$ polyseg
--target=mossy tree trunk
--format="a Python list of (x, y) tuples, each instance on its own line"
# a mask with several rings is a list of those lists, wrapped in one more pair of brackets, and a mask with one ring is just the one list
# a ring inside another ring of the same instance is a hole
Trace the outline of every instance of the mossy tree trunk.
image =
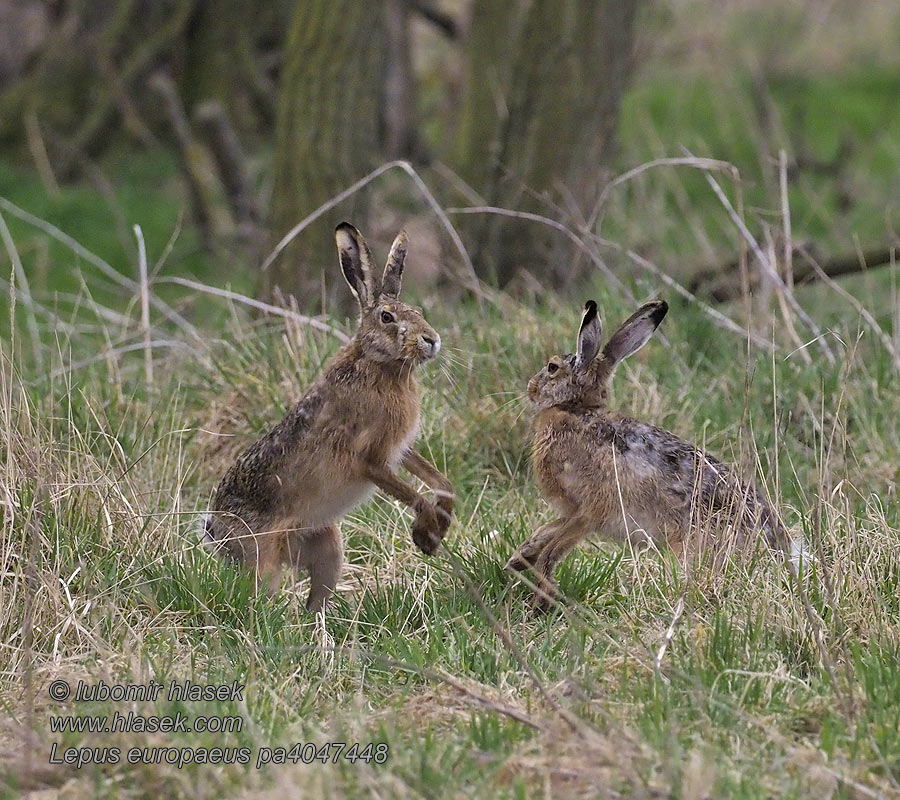
[[(587, 217), (602, 181), (612, 151), (621, 98), (631, 69), (637, 0), (479, 0), (474, 8), (469, 47), (469, 75), (456, 156), (458, 171), (492, 205), (556, 216), (554, 205)], [(565, 281), (568, 254), (552, 231), (537, 225), (493, 216), (478, 216), (468, 219), (466, 231), (473, 258), (482, 275), (505, 286), (522, 267), (555, 286)]]
[[(356, 0), (304, 0), (296, 5), (286, 44), (277, 115), (270, 231), (273, 245), (299, 221), (383, 161), (383, 97), (386, 60), (386, 39), (382, 2), (363, 3)], [(344, 298), (342, 287), (332, 232), (335, 225), (346, 216), (365, 229), (368, 192), (362, 191), (304, 231), (261, 276), (262, 293), (270, 296), (278, 292), (294, 295), (301, 307), (319, 306), (324, 292)]]

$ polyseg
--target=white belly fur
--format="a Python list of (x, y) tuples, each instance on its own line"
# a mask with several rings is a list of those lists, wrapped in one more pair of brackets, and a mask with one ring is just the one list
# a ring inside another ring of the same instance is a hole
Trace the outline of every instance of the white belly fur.
[[(309, 477), (304, 483), (302, 490), (286, 514), (293, 522), (303, 528), (314, 529), (335, 523), (374, 494), (376, 487), (369, 481), (358, 479), (349, 479), (335, 475), (333, 482), (325, 482), (321, 476), (317, 476), (316, 484), (311, 486)], [(418, 418), (405, 437), (392, 451), (388, 460), (388, 467), (393, 470), (398, 467), (414, 442), (418, 434), (419, 423)]]
[(398, 467), (402, 461), (404, 457), (412, 447), (418, 435), (419, 431), (420, 421), (418, 416), (407, 434), (394, 450), (391, 454), (388, 462), (390, 467), (394, 469)]
[(632, 546), (643, 545), (651, 541), (660, 542), (661, 538), (659, 530), (651, 519), (641, 516), (637, 516), (627, 513), (623, 514), (620, 509), (617, 514), (608, 520), (598, 531), (599, 535), (604, 539), (620, 542), (630, 542)]

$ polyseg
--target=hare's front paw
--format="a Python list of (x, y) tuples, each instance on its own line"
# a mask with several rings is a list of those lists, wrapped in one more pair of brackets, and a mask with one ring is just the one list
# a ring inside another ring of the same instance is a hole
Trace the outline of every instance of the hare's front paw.
[(417, 511), (411, 530), (413, 541), (425, 554), (431, 555), (436, 551), (449, 524), (442, 525), (441, 516), (436, 507), (424, 501)]

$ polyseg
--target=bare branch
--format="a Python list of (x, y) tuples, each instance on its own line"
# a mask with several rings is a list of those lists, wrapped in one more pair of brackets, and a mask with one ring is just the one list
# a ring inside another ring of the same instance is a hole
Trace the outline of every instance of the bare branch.
[[(95, 267), (118, 285), (128, 290), (132, 295), (140, 292), (140, 284), (119, 272), (107, 262), (87, 249), (76, 240), (50, 223), (25, 211), (4, 197), (0, 197), (0, 207), (15, 217), (41, 230)], [(165, 316), (199, 341), (205, 341), (197, 329), (167, 304), (151, 294), (150, 303)]]
[(763, 252), (759, 244), (750, 232), (743, 220), (737, 213), (717, 181), (708, 171), (704, 171), (706, 179), (729, 216), (754, 253), (761, 269), (769, 281), (784, 293), (787, 301), (793, 311), (803, 322), (816, 338), (817, 343), (823, 354), (830, 363), (835, 363), (835, 356), (822, 335), (820, 329), (801, 307), (783, 281), (774, 266)]
[(298, 223), (280, 240), (272, 252), (261, 265), (261, 270), (266, 270), (289, 244), (307, 227), (314, 221), (380, 176), (392, 169), (400, 169), (410, 176), (418, 189), (441, 222), (450, 237), (462, 260), (465, 267), (465, 275), (460, 277), (461, 283), (479, 299), (492, 299), (479, 280), (469, 255), (458, 234), (447, 215), (416, 171), (406, 160), (395, 160), (382, 165), (327, 201)]
[(225, 298), (278, 316), (284, 317), (313, 328), (330, 334), (343, 343), (347, 343), (350, 340), (348, 336), (338, 329), (318, 319), (300, 314), (277, 306), (272, 305), (232, 291), (206, 285), (189, 279), (178, 277), (164, 277), (155, 279), (155, 283), (170, 283), (187, 287), (199, 292)]

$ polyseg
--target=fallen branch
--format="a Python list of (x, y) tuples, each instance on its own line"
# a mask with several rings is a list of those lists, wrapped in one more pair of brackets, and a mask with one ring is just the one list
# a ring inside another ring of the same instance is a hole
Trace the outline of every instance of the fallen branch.
[[(790, 250), (791, 260), (798, 258), (803, 259), (793, 267), (794, 285), (822, 279), (822, 274), (829, 278), (835, 278), (868, 270), (890, 265), (898, 249), (890, 247), (882, 247), (865, 250), (860, 253), (846, 254), (825, 258), (815, 256), (816, 250), (814, 244), (793, 244)], [(686, 286), (690, 291), (717, 303), (727, 302), (741, 297), (741, 288), (737, 259), (720, 265), (704, 268), (693, 275)], [(807, 254), (812, 254), (819, 269), (814, 269), (803, 256)]]

